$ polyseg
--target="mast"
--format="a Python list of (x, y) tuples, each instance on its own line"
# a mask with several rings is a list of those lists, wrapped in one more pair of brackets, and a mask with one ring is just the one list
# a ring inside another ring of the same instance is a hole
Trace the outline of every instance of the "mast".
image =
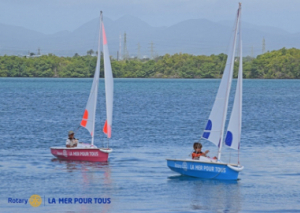
[(106, 120), (103, 128), (103, 132), (107, 135), (107, 138), (111, 138), (112, 123), (113, 105), (113, 77), (109, 52), (108, 48), (107, 39), (103, 22), (102, 23), (102, 35), (103, 47), (104, 67), (104, 71), (105, 89), (106, 109)]
[[(99, 32), (98, 47), (97, 64), (99, 64), (99, 74), (100, 76), (100, 64), (101, 50), (100, 45), (101, 47), (101, 32), (102, 16), (102, 11), (100, 11), (100, 21)], [(94, 103), (94, 116), (96, 113), (96, 108), (97, 102), (96, 100)], [(91, 143), (93, 146), (94, 142), (94, 134), (92, 134), (92, 139)], [(94, 119), (93, 126), (93, 132), (95, 129), (95, 121)], [(98, 92), (98, 85), (97, 83), (96, 93), (99, 93)], [(97, 101), (97, 94), (96, 95), (96, 99)], [(99, 80), (99, 76), (98, 77), (98, 82)]]
[(234, 37), (231, 55), (230, 72), (230, 73), (228, 76), (227, 83), (226, 94), (225, 98), (222, 123), (220, 135), (220, 138), (218, 146), (219, 147), (218, 152), (218, 160), (222, 159), (221, 158), (221, 153), (223, 141), (224, 131), (227, 113), (228, 107), (228, 103), (231, 85), (232, 77), (233, 73), (234, 61), (234, 55), (235, 51), (236, 43), (237, 30), (239, 25), (241, 8), (241, 3), (239, 3), (239, 7), (237, 17), (237, 19), (235, 27)]
[[(238, 80), (238, 84), (239, 88), (238, 88), (240, 93), (239, 96), (239, 113), (238, 124), (239, 122), (238, 129), (238, 165), (240, 165), (239, 157), (240, 151), (240, 143), (241, 137), (242, 113), (242, 89), (243, 73), (243, 69), (242, 46), (242, 38), (241, 21), (241, 16), (240, 14), (239, 32), (239, 38), (240, 54), (239, 67)], [(241, 5), (240, 6), (241, 8)]]
[(100, 72), (100, 58), (101, 54), (100, 49), (101, 42), (100, 44), (101, 32), (101, 20), (102, 14), (100, 11), (100, 25), (99, 32), (98, 49), (97, 62), (95, 70), (95, 72), (91, 89), (89, 97), (87, 103), (82, 120), (80, 125), (86, 128), (90, 133), (92, 138), (91, 141), (91, 145), (95, 144), (94, 143), (95, 119), (96, 121), (96, 109), (98, 92), (98, 88)]
[(239, 161), (240, 147), (241, 134), (242, 116), (242, 88), (243, 74), (242, 53), (242, 44), (241, 25), (241, 21), (240, 19), (239, 26), (239, 66), (237, 82), (236, 89), (233, 106), (230, 118), (227, 129), (227, 131), (224, 142), (229, 148), (233, 149), (238, 150), (238, 165), (240, 165)]
[(205, 128), (203, 132), (202, 138), (208, 140), (217, 146), (218, 146), (218, 159), (221, 160), (221, 152), (223, 140), (224, 133), (224, 129), (226, 120), (228, 106), (228, 102), (230, 91), (233, 74), (234, 60), (235, 50), (236, 46), (237, 30), (239, 25), (239, 21), (241, 5), (240, 4), (238, 9), (235, 21), (234, 30), (234, 34), (231, 40), (225, 67), (216, 97), (210, 114)]

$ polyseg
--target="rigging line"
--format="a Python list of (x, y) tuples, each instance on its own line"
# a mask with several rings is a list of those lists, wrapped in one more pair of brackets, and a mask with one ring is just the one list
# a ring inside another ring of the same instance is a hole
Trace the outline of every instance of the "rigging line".
[[(97, 46), (97, 41), (98, 41), (97, 37), (99, 36), (99, 32), (96, 30), (94, 34), (94, 38), (92, 44), (93, 42), (92, 46), (95, 47)], [(91, 63), (91, 62), (94, 57), (91, 56), (89, 61), (88, 70), (88, 76), (89, 78), (91, 73), (93, 73), (93, 71), (90, 73)], [(100, 24), (101, 23), (97, 22), (98, 25), (96, 26), (100, 26)], [(98, 52), (98, 47), (96, 49)], [(100, 73), (99, 74), (100, 76)]]
[(104, 149), (104, 138), (102, 137), (101, 136), (102, 146)]
[(238, 150), (238, 167), (240, 164), (240, 145), (239, 143)]
[(74, 134), (78, 131), (81, 126), (80, 124), (76, 130), (75, 130)]
[(226, 166), (228, 165), (224, 165), (224, 166), (220, 171), (220, 172), (213, 177), (209, 179), (213, 179), (220, 175), (220, 173), (224, 171)]

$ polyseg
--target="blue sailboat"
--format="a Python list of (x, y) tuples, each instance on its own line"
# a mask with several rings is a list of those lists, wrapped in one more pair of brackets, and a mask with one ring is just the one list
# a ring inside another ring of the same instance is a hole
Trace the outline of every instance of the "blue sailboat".
[[(239, 6), (236, 17), (234, 33), (227, 60), (216, 98), (204, 131), (201, 138), (210, 141), (218, 147), (218, 156), (216, 160), (208, 157), (200, 156), (199, 160), (189, 159), (167, 159), (167, 164), (170, 169), (178, 173), (189, 176), (208, 179), (231, 180), (237, 180), (240, 171), (242, 171), (244, 167), (240, 165), (239, 160), (237, 164), (226, 163), (221, 160), (221, 152), (223, 143), (229, 147), (236, 150), (240, 150), (241, 129), (242, 113), (242, 79), (243, 81), (242, 52), (241, 25), (241, 3)], [(237, 36), (239, 39), (239, 66), (238, 77), (234, 102), (226, 134), (224, 139), (225, 120), (226, 121), (231, 84), (233, 76), (234, 60)]]

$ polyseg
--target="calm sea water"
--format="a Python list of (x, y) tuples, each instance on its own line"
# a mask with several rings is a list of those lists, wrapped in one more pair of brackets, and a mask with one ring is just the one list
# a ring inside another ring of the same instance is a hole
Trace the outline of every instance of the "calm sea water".
[[(220, 80), (179, 80), (147, 79), (115, 79), (114, 113), (111, 146), (114, 150), (107, 163), (74, 162), (60, 161), (51, 155), (49, 147), (64, 145), (69, 130), (76, 130), (79, 125), (88, 97), (92, 79), (37, 79), (1, 78), (0, 83), (0, 127), (1, 131), (0, 164), (0, 212), (221, 212), (300, 212), (300, 168), (299, 164), (300, 150), (300, 80), (244, 80), (243, 123), (240, 160), (245, 169), (240, 173), (239, 180), (231, 182), (226, 181), (206, 180), (181, 176), (171, 171), (166, 165), (166, 158), (187, 158), (192, 151), (192, 144), (199, 139), (208, 118)], [(101, 131), (105, 120), (104, 85), (102, 80), (100, 83), (96, 127), (96, 145), (101, 146), (106, 140)], [(48, 204), (48, 198), (111, 198), (111, 204)], [(40, 195), (44, 200), (41, 206), (33, 208), (29, 204), (8, 204), (8, 198), (28, 198), (34, 194)], [(222, 157), (224, 161), (237, 162), (237, 153), (224, 147)], [(87, 130), (80, 128), (75, 134), (80, 141), (89, 142), (90, 138)], [(211, 157), (217, 154), (215, 145), (203, 141), (204, 150), (209, 149)]]

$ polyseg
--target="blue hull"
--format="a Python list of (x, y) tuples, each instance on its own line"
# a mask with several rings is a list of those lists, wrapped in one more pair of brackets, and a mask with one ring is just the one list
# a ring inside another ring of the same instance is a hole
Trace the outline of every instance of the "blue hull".
[(229, 180), (237, 180), (239, 172), (232, 169), (227, 166), (227, 164), (221, 163), (202, 162), (198, 161), (188, 160), (179, 160), (167, 159), (167, 164), (170, 169), (180, 174), (194, 177), (208, 179)]

